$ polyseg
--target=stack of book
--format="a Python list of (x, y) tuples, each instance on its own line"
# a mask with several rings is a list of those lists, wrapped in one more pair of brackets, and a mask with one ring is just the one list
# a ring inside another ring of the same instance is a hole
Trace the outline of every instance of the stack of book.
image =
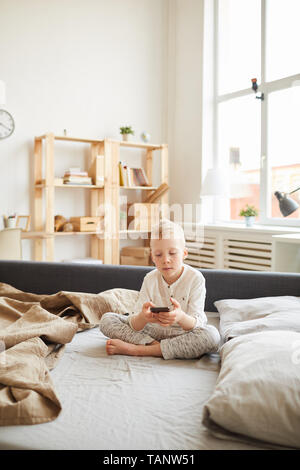
[(92, 183), (92, 178), (89, 176), (87, 171), (81, 171), (80, 168), (69, 168), (64, 174), (63, 183), (65, 184), (74, 185), (78, 184), (79, 185), (91, 185)]
[(120, 186), (126, 186), (130, 187), (141, 186), (149, 186), (149, 181), (145, 172), (143, 168), (136, 168), (128, 167), (127, 165), (120, 161), (119, 164), (119, 176)]

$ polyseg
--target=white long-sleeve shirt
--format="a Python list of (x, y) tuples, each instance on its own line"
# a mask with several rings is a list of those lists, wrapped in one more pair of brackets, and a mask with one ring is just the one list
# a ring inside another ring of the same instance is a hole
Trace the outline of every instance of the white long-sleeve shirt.
[[(138, 300), (134, 308), (133, 314), (137, 314), (141, 312), (144, 303), (150, 301), (156, 306), (161, 307), (169, 307), (174, 308), (169, 298), (172, 297), (180, 304), (181, 308), (186, 314), (196, 318), (196, 323), (194, 328), (198, 327), (205, 326), (207, 322), (207, 318), (204, 311), (205, 298), (206, 292), (204, 276), (196, 269), (188, 265), (184, 264), (184, 269), (181, 275), (175, 282), (170, 285), (165, 281), (161, 273), (156, 269), (148, 273), (145, 277), (140, 291)], [(177, 330), (182, 328), (176, 323), (170, 327)], [(156, 324), (152, 323), (151, 327), (166, 328)]]

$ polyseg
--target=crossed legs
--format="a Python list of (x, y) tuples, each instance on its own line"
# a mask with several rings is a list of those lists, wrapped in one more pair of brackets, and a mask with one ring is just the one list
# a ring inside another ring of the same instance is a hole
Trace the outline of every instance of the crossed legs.
[(147, 356), (162, 357), (165, 359), (191, 359), (201, 357), (203, 354), (217, 351), (220, 343), (220, 336), (218, 330), (214, 327), (210, 325), (192, 330), (174, 337), (167, 338), (158, 331), (154, 338), (147, 333), (147, 325), (142, 331), (136, 331), (131, 328), (128, 323), (128, 317), (113, 313), (107, 313), (102, 316), (99, 327), (103, 334), (110, 338), (106, 344), (106, 352), (110, 355), (119, 354), (137, 356)]

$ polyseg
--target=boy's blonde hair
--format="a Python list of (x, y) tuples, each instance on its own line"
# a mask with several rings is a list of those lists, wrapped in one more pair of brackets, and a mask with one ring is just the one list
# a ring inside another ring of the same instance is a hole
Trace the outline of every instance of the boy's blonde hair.
[(173, 222), (167, 219), (161, 219), (158, 224), (157, 224), (152, 228), (151, 233), (150, 245), (153, 240), (175, 239), (179, 239), (183, 242), (183, 246), (185, 246), (185, 239), (184, 232), (182, 228), (179, 224)]

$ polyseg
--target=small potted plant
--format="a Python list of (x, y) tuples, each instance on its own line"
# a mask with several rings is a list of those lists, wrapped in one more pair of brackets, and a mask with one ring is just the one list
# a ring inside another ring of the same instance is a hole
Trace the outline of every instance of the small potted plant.
[(245, 219), (246, 226), (251, 227), (254, 223), (256, 215), (257, 217), (258, 215), (258, 210), (253, 206), (251, 206), (247, 204), (245, 208), (241, 209), (239, 215), (244, 217)]
[(131, 126), (122, 126), (124, 127), (120, 127), (120, 134), (122, 135), (123, 141), (128, 141), (128, 138), (130, 134), (134, 135), (134, 132)]

